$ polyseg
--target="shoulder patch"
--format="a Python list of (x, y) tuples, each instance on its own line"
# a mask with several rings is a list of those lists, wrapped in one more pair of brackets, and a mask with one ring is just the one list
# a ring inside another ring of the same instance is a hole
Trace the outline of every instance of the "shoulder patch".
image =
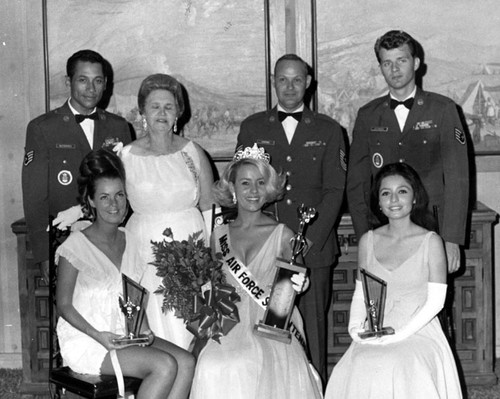
[(24, 160), (24, 166), (28, 166), (34, 159), (34, 150), (30, 150), (25, 153)]
[(465, 134), (459, 129), (455, 127), (454, 132), (455, 138), (460, 144), (464, 145), (465, 143)]

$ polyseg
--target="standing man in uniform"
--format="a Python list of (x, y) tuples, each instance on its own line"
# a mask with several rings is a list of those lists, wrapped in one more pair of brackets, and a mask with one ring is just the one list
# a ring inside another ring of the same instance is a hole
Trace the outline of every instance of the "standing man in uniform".
[(469, 195), (469, 165), (466, 139), (455, 102), (441, 95), (424, 91), (415, 84), (415, 75), (422, 61), (417, 53), (418, 43), (404, 31), (389, 31), (376, 41), (375, 52), (383, 75), (389, 87), (389, 94), (372, 101), (359, 110), (353, 133), (353, 142), (350, 150), (347, 186), (348, 203), (357, 236), (361, 237), (370, 227), (370, 188), (373, 177), (383, 165), (396, 162), (405, 162), (414, 168), (420, 176), (429, 196), (429, 208), (437, 218), (440, 234), (445, 242), (449, 273), (455, 272), (460, 267), (460, 256), (459, 245), (464, 245), (465, 240)]
[(131, 133), (128, 123), (121, 117), (96, 108), (105, 90), (107, 78), (106, 62), (100, 54), (91, 50), (81, 50), (71, 56), (67, 62), (67, 71), (66, 84), (70, 91), (70, 96), (63, 106), (40, 116), (31, 121), (27, 128), (24, 162), (22, 174), (23, 203), (27, 228), (35, 262), (40, 263), (44, 272), (48, 269), (48, 235), (47, 230), (49, 214), (55, 216), (60, 211), (65, 210), (76, 203), (78, 195), (77, 180), (79, 166), (85, 155), (91, 151), (117, 142), (130, 143)]
[(247, 147), (256, 143), (270, 154), (273, 167), (284, 172), (288, 177), (285, 198), (277, 203), (277, 218), (296, 232), (299, 225), (297, 209), (301, 204), (316, 208), (317, 216), (308, 227), (306, 237), (313, 243), (304, 260), (306, 265), (310, 270), (310, 289), (300, 298), (299, 307), (304, 319), (306, 335), (313, 364), (326, 382), (327, 371), (326, 350), (326, 323), (332, 283), (331, 275), (338, 250), (334, 225), (339, 215), (345, 187), (346, 165), (345, 141), (340, 125), (328, 116), (313, 112), (304, 105), (304, 95), (311, 82), (307, 64), (295, 54), (286, 54), (276, 61), (273, 81), (278, 100), (277, 106), (270, 110), (254, 114), (242, 122), (237, 145)]

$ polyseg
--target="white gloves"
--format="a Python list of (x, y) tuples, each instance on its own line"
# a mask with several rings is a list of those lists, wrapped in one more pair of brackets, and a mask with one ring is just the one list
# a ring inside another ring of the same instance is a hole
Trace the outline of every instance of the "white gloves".
[(299, 294), (305, 291), (309, 288), (310, 282), (309, 278), (304, 274), (306, 273), (297, 273), (292, 275), (293, 276), (289, 279), (291, 280), (293, 284), (292, 286), (295, 291)]
[(53, 220), (52, 225), (57, 227), (60, 230), (65, 230), (78, 220), (84, 216), (82, 209), (80, 205), (76, 205), (58, 213), (56, 218)]
[(358, 333), (364, 331), (364, 327), (367, 315), (362, 284), (361, 280), (356, 280), (355, 284), (355, 288), (351, 303), (350, 312), (350, 316), (348, 328), (349, 335), (350, 335), (354, 342), (365, 342), (359, 337)]
[(442, 283), (435, 283), (429, 282), (427, 285), (428, 289), (426, 302), (414, 317), (403, 327), (395, 332), (395, 334), (382, 337), (378, 340), (380, 344), (387, 344), (401, 341), (416, 333), (417, 332), (431, 321), (440, 311), (443, 308), (446, 296), (447, 285)]

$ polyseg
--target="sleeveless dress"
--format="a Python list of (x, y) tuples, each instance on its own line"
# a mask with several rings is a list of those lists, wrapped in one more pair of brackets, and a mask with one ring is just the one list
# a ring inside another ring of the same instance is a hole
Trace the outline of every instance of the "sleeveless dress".
[[(220, 339), (220, 343), (210, 340), (201, 352), (198, 360), (192, 387), (190, 399), (255, 399), (259, 398), (288, 399), (314, 399), (322, 397), (302, 346), (294, 336), (290, 345), (260, 336), (255, 335), (253, 331), (255, 324), (262, 320), (265, 310), (244, 291), (225, 263), (223, 267), (227, 278), (227, 282), (235, 287), (241, 297), (241, 302), (237, 302), (240, 321), (228, 334)], [(246, 265), (261, 287), (271, 286), (274, 278), (276, 257), (279, 252), (284, 225), (280, 223), (275, 229), (254, 259)], [(219, 239), (227, 234), (230, 256), (234, 256), (230, 243), (228, 224), (214, 230), (219, 247)], [(296, 309), (291, 318), (296, 327), (303, 335), (303, 330), (300, 315)]]
[[(56, 254), (56, 265), (61, 257), (67, 259), (78, 271), (73, 297), (73, 306), (97, 330), (108, 331), (121, 335), (125, 335), (125, 323), (124, 316), (119, 307), (118, 300), (119, 296), (123, 296), (122, 279), (122, 273), (137, 282), (140, 280), (145, 263), (140, 258), (138, 248), (132, 235), (124, 229), (120, 228), (126, 235), (126, 245), (120, 270), (80, 231), (72, 232), (68, 238), (58, 248)], [(89, 336), (70, 325), (67, 321), (60, 317), (57, 326), (57, 333), (64, 364), (70, 367), (75, 372), (91, 374), (99, 374), (102, 363), (107, 352), (106, 348)]]
[[(169, 155), (149, 156), (134, 155), (130, 152), (131, 146), (126, 146), (120, 154), (126, 171), (126, 187), (129, 201), (134, 212), (127, 223), (127, 229), (134, 234), (139, 242), (141, 255), (148, 263), (154, 260), (151, 241), (162, 241), (164, 237), (162, 233), (167, 227), (172, 229), (174, 239), (180, 241), (188, 238), (191, 233), (202, 231), (205, 235), (205, 227), (202, 215), (197, 207), (200, 190), (199, 178), (200, 172), (200, 161), (197, 150), (192, 142), (188, 142), (182, 150)], [(163, 313), (161, 309), (163, 297), (153, 292), (161, 285), (161, 279), (156, 276), (156, 267), (148, 264), (141, 283), (150, 293), (147, 309), (148, 320), (152, 331), (158, 336), (187, 350), (194, 336), (185, 327), (183, 320), (174, 316), (173, 312)]]
[[(462, 397), (456, 364), (449, 345), (440, 325), (438, 318), (434, 317), (430, 322), (415, 334), (400, 342), (384, 345), (362, 344), (353, 342), (332, 372), (325, 395), (325, 399), (373, 399), (386, 398), (409, 399), (457, 399)], [(429, 239), (433, 232), (427, 233), (418, 250), (397, 268), (391, 272), (378, 262), (374, 255), (373, 238), (373, 231), (368, 231), (366, 269), (387, 282), (387, 293), (384, 320), (384, 326), (392, 326), (396, 331), (406, 324), (419, 310), (426, 301), (429, 271), (428, 256)]]

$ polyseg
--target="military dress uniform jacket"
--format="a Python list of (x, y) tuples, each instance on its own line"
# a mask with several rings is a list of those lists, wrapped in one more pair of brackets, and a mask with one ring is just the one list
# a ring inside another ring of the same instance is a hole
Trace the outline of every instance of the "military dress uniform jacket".
[(281, 171), (287, 175), (286, 193), (283, 199), (277, 203), (277, 214), (279, 221), (284, 223), (293, 230), (297, 231), (299, 224), (297, 209), (302, 203), (307, 206), (315, 207), (317, 213), (316, 217), (306, 230), (306, 237), (313, 243), (305, 259), (307, 267), (324, 267), (332, 264), (338, 251), (338, 247), (334, 225), (337, 219), (344, 195), (346, 172), (345, 142), (340, 125), (328, 116), (316, 113), (304, 107), (303, 118), (297, 127), (290, 145), (275, 108), (274, 109), (252, 115), (242, 122), (237, 145), (250, 146), (256, 143), (271, 155), (271, 164), (277, 171)]
[[(48, 238), (46, 230), (48, 223), (49, 214), (56, 216), (58, 212), (77, 204), (78, 192), (77, 180), (80, 164), (83, 158), (92, 150), (82, 128), (75, 120), (67, 102), (63, 106), (40, 116), (31, 121), (27, 127), (24, 162), (22, 173), (23, 202), (26, 222), (35, 262), (48, 261)], [(99, 119), (94, 121), (94, 130), (93, 149), (97, 150), (107, 143), (118, 141), (128, 144), (131, 140), (131, 132), (128, 124), (123, 118), (103, 110), (97, 109)]]
[(401, 131), (394, 111), (389, 106), (390, 99), (389, 95), (374, 100), (361, 108), (358, 113), (353, 133), (353, 141), (350, 149), (347, 186), (347, 198), (356, 233), (359, 237), (369, 229), (370, 201), (370, 188), (372, 180), (381, 167), (389, 163), (404, 162), (413, 167), (419, 175), (429, 195), (429, 209), (433, 212), (433, 206), (438, 208), (440, 235), (447, 241), (463, 245), (465, 240), (465, 235), (469, 195), (469, 168), (467, 142), (455, 103), (450, 99), (441, 95), (417, 89), (414, 104), (410, 111), (403, 130)]

